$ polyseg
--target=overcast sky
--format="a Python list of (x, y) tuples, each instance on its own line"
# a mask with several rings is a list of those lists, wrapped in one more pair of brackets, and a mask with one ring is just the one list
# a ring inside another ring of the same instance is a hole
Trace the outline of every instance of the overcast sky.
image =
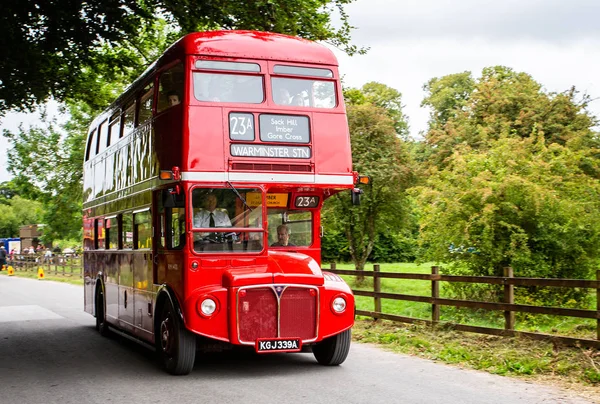
[[(528, 73), (549, 91), (558, 92), (566, 90), (573, 86), (595, 98), (600, 97), (600, 23), (600, 1), (595, 0), (358, 0), (346, 8), (352, 24), (358, 28), (352, 34), (354, 44), (371, 47), (367, 55), (350, 57), (336, 51), (340, 64), (340, 70), (346, 85), (358, 87), (369, 81), (377, 81), (397, 89), (403, 94), (404, 111), (410, 121), (411, 134), (416, 137), (426, 128), (428, 111), (419, 106), (424, 96), (422, 85), (432, 78), (470, 70), (477, 78), (485, 66), (503, 65)], [(20, 121), (34, 122), (35, 118), (20, 114), (9, 114), (2, 122), (1, 127), (15, 130)], [(0, 182), (11, 179), (6, 170), (6, 139), (0, 138)], [(592, 102), (590, 111), (600, 116), (600, 100)]]

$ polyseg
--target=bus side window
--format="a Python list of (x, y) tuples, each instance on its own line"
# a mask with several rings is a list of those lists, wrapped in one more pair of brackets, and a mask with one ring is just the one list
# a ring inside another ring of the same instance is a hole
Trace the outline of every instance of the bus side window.
[(96, 129), (93, 129), (89, 135), (88, 138), (88, 142), (86, 154), (85, 161), (87, 161), (96, 154), (96, 148), (97, 144), (96, 133), (97, 135)]
[(184, 208), (168, 208), (168, 215), (170, 218), (170, 223), (171, 231), (169, 235), (171, 239), (171, 249), (181, 249), (185, 244), (185, 212)]
[(97, 148), (97, 153), (101, 153), (102, 151), (106, 149), (108, 140), (108, 130), (109, 132), (108, 120), (105, 120), (100, 124), (99, 129), (99, 134)]
[(104, 220), (105, 219), (101, 218), (95, 220), (95, 238), (94, 249), (105, 249), (104, 225)]
[(144, 93), (139, 100), (138, 116), (137, 123), (136, 127), (140, 125), (152, 118), (153, 93), (153, 85), (151, 84), (145, 88)]
[(116, 250), (119, 246), (118, 239), (119, 241), (119, 235), (118, 220), (117, 216), (112, 216), (105, 219), (105, 228), (106, 234), (105, 234), (107, 245), (107, 249)]
[(108, 146), (115, 144), (119, 140), (120, 136), (120, 129), (121, 123), (120, 116), (120, 112), (116, 112), (111, 116), (109, 128), (108, 141)]
[(135, 249), (145, 249), (152, 248), (152, 231), (150, 213), (148, 210), (143, 212), (139, 212), (134, 215), (134, 231)]
[(157, 103), (157, 112), (160, 112), (174, 106), (179, 104), (183, 101), (184, 79), (184, 69), (183, 64), (178, 64), (167, 70), (160, 75), (159, 82), (159, 93)]
[(166, 242), (167, 248), (179, 250), (185, 246), (186, 232), (185, 223), (186, 219), (185, 210), (185, 198), (183, 193), (174, 193), (172, 189), (164, 189), (162, 192), (162, 198), (158, 206), (164, 206), (165, 214), (165, 222), (166, 228), (164, 229), (166, 236)]
[(122, 215), (122, 249), (133, 249), (133, 236), (132, 221), (132, 217), (131, 213), (126, 213)]
[(135, 109), (135, 103), (131, 102), (124, 108), (123, 117), (123, 124), (122, 137), (128, 135), (132, 131), (134, 127)]

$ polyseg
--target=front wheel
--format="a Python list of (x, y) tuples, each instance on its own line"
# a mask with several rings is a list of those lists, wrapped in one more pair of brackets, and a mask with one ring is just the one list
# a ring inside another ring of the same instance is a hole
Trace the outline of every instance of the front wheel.
[(157, 352), (161, 363), (168, 372), (174, 375), (184, 375), (188, 374), (192, 371), (195, 359), (196, 345), (196, 341), (195, 336), (184, 327), (173, 306), (170, 301), (166, 301), (162, 309), (159, 326), (155, 335)]
[(335, 366), (344, 362), (349, 352), (351, 341), (351, 330), (349, 329), (341, 333), (323, 340), (323, 341), (313, 345), (312, 350), (315, 357), (319, 364), (327, 366)]
[(110, 336), (110, 331), (108, 325), (106, 321), (105, 310), (105, 300), (102, 285), (98, 284), (96, 291), (95, 299), (96, 317), (96, 330), (103, 336)]

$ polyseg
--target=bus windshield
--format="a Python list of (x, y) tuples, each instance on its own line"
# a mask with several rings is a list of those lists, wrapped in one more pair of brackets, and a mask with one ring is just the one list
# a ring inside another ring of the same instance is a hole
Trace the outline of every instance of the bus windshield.
[(312, 227), (313, 217), (311, 211), (294, 210), (290, 210), (279, 208), (268, 208), (268, 222), (269, 246), (274, 247), (306, 247), (312, 245)]
[(260, 189), (249, 188), (251, 189), (196, 188), (192, 189), (192, 215), (194, 250), (198, 252), (258, 252), (262, 250), (263, 242), (262, 193)]

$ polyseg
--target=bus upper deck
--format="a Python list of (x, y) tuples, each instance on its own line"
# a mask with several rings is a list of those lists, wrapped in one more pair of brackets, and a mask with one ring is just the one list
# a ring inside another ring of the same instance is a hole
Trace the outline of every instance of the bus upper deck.
[(87, 176), (84, 185), (84, 206), (94, 206), (109, 199), (121, 189), (158, 179), (160, 171), (178, 167), (183, 180), (206, 181), (305, 183), (318, 187), (351, 188), (354, 181), (351, 166), (350, 144), (337, 63), (331, 51), (321, 45), (284, 35), (250, 32), (225, 31), (219, 32), (189, 34), (176, 43), (103, 114), (93, 121), (86, 150), (86, 172), (122, 173), (116, 176)]

